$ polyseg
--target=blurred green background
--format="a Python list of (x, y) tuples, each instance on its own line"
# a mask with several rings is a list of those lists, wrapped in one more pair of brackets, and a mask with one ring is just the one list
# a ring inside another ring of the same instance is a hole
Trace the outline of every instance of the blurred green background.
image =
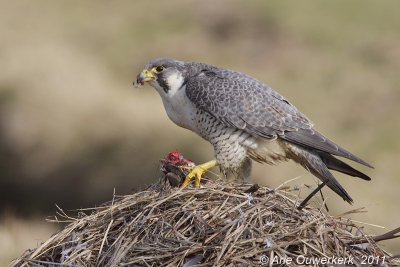
[[(214, 155), (211, 146), (192, 133), (177, 127), (167, 118), (158, 94), (148, 86), (136, 90), (132, 89), (132, 81), (148, 60), (157, 57), (172, 57), (183, 60), (204, 62), (245, 72), (265, 82), (288, 98), (315, 123), (318, 130), (375, 166), (374, 170), (356, 166), (373, 178), (371, 183), (337, 174), (338, 178), (355, 200), (354, 206), (350, 206), (329, 191), (324, 190), (333, 214), (364, 206), (368, 212), (351, 217), (360, 221), (383, 226), (387, 229), (366, 226), (371, 233), (380, 233), (400, 226), (399, 200), (400, 172), (399, 156), (400, 72), (400, 1), (393, 1), (161, 1), (3, 1), (0, 5), (0, 264), (4, 265), (28, 248), (33, 247), (49, 237), (60, 226), (44, 222), (45, 218), (56, 213), (55, 203), (65, 210), (94, 206), (112, 198), (114, 187), (118, 195), (145, 187), (157, 179), (159, 159), (175, 148), (197, 162), (207, 161)], [(301, 176), (291, 186), (306, 184), (315, 186), (315, 180), (304, 169), (291, 162), (276, 167), (256, 165), (253, 174), (254, 181), (275, 187), (294, 177)], [(400, 240), (383, 243), (385, 248), (394, 253), (400, 253)]]

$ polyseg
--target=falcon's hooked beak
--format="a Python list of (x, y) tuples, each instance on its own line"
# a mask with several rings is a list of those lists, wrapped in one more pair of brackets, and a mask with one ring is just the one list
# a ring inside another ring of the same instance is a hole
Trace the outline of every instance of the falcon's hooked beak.
[(156, 78), (153, 72), (146, 69), (144, 69), (141, 73), (137, 75), (137, 78), (135, 87), (137, 87), (143, 85), (144, 85), (145, 82), (148, 82), (155, 79)]

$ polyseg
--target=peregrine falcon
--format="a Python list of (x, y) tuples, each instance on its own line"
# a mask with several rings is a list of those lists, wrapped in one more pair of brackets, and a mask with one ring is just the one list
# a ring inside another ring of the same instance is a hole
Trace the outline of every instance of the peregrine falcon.
[(251, 169), (251, 160), (263, 163), (274, 164), (291, 159), (300, 164), (340, 196), (347, 202), (352, 203), (352, 198), (339, 183), (329, 170), (333, 170), (366, 180), (371, 180), (368, 176), (335, 157), (343, 157), (372, 168), (368, 163), (331, 141), (313, 128), (313, 123), (292, 104), (285, 98), (265, 84), (254, 78), (236, 71), (225, 69), (202, 63), (186, 62), (168, 58), (159, 58), (149, 62), (137, 77), (137, 85), (142, 85), (147, 82), (156, 89), (160, 95), (168, 117), (177, 125), (193, 131), (213, 145), (216, 159), (194, 167), (185, 180), (181, 187), (186, 187), (194, 177), (195, 188), (199, 186), (201, 177), (207, 169), (218, 165), (222, 173), (229, 179), (237, 179), (249, 176)]

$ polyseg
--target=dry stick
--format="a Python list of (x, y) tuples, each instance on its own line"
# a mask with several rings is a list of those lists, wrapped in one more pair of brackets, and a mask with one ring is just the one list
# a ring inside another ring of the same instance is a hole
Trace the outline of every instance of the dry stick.
[(98, 255), (96, 262), (96, 265), (98, 265), (102, 250), (107, 237), (109, 231), (113, 222), (115, 221), (112, 219), (109, 224), (104, 234), (104, 237), (101, 243)]
[(371, 236), (367, 238), (362, 238), (358, 240), (354, 240), (346, 243), (349, 245), (352, 245), (365, 243), (369, 241), (367, 240), (370, 239), (376, 242), (385, 241), (383, 240), (388, 240), (400, 237), (400, 235), (395, 235), (399, 233), (400, 233), (400, 227), (397, 228), (381, 235), (375, 236)]
[(319, 184), (317, 188), (312, 191), (301, 203), (298, 207), (299, 210), (303, 209), (310, 199), (324, 187), (328, 181), (329, 180), (326, 180), (324, 181), (320, 184)]

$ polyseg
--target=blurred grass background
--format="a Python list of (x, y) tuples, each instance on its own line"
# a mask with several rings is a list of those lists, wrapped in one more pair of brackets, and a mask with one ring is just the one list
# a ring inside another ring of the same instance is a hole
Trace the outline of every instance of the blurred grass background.
[[(227, 1), (87, 1), (83, 2), (59, 1), (26, 1), (3, 1), (0, 5), (0, 264), (4, 265), (27, 249), (48, 238), (59, 226), (44, 222), (44, 218), (55, 214), (57, 204), (66, 210), (93, 206), (111, 199), (114, 187), (117, 194), (125, 194), (144, 187), (158, 178), (158, 160), (171, 150), (178, 149), (198, 163), (213, 157), (212, 147), (194, 134), (175, 126), (167, 118), (158, 95), (152, 88), (132, 89), (132, 81), (149, 59), (163, 56), (208, 63), (245, 72), (265, 82), (288, 98), (315, 123), (318, 130), (375, 166), (374, 170), (356, 166), (374, 178), (370, 183), (337, 174), (338, 178), (355, 200), (353, 208), (326, 190), (329, 205), (335, 214), (363, 206), (369, 211), (352, 218), (392, 229), (400, 225), (399, 200), (400, 178), (399, 150), (400, 78), (400, 1)], [(291, 178), (302, 176), (292, 184), (315, 184), (314, 179), (302, 168), (291, 162), (276, 167), (256, 165), (253, 174), (254, 181), (274, 187)], [(390, 252), (400, 253), (400, 241), (393, 240), (383, 244)], [(370, 233), (383, 233), (384, 229), (368, 227)]]

